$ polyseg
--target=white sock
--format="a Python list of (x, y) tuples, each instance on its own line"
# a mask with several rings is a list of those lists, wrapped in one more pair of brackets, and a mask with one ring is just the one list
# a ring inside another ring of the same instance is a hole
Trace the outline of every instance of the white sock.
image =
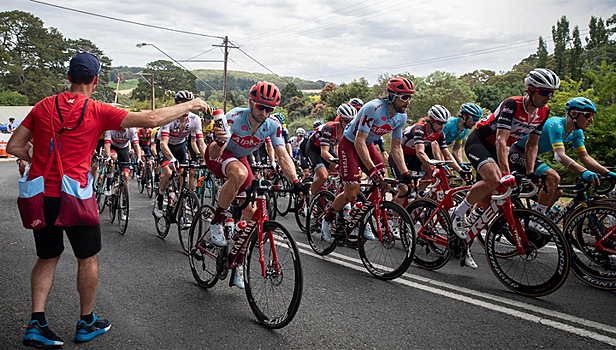
[(538, 204), (537, 202), (537, 205), (535, 209), (538, 212), (545, 215), (547, 211), (548, 207), (544, 205)]
[(465, 198), (462, 203), (459, 204), (454, 211), (455, 215), (462, 217), (464, 217), (469, 209), (474, 205), (469, 204), (466, 198)]

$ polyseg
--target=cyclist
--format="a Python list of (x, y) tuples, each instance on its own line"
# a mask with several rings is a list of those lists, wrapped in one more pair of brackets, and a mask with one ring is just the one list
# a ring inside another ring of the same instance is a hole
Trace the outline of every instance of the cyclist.
[(462, 151), (462, 145), (469, 132), (482, 117), (483, 119), (483, 110), (477, 105), (473, 103), (464, 103), (461, 107), (456, 117), (451, 117), (444, 127), (442, 131), (445, 136), (446, 144), (449, 145), (453, 143), (452, 151), (451, 153), (456, 161), (461, 167), (466, 168), (463, 164)]
[[(373, 143), (386, 133), (392, 133), (391, 149), (390, 155), (394, 160), (402, 174), (402, 180), (407, 183), (412, 182), (412, 178), (407, 170), (402, 149), (402, 133), (407, 119), (406, 110), (415, 91), (415, 87), (411, 80), (403, 77), (390, 79), (386, 85), (387, 95), (369, 102), (362, 107), (357, 115), (346, 128), (338, 148), (340, 155), (340, 163), (339, 167), (342, 174), (343, 192), (337, 196), (322, 222), (321, 235), (325, 241), (331, 242), (331, 234), (336, 213), (341, 211), (347, 203), (354, 201), (359, 194), (360, 184), (360, 167), (371, 179), (376, 184), (382, 183), (383, 179), (381, 171), (386, 166)], [(364, 238), (372, 240), (376, 239), (371, 230), (364, 230)]]
[[(470, 217), (464, 220), (468, 210), (478, 203), (479, 208), (471, 214), (473, 218), (479, 217), (482, 210), (488, 206), (491, 194), (501, 186), (510, 187), (516, 186), (515, 179), (510, 170), (508, 160), (508, 147), (528, 135), (526, 158), (527, 170), (530, 174), (535, 171), (534, 166), (537, 154), (539, 137), (549, 114), (548, 102), (560, 85), (560, 78), (549, 69), (537, 68), (528, 73), (525, 79), (526, 95), (513, 97), (504, 100), (490, 116), (478, 122), (474, 131), (470, 133), (465, 146), (465, 152), (472, 165), (477, 171), (478, 182), (473, 185), (468, 195), (457, 207), (452, 210), (452, 224), (455, 234), (461, 239), (468, 240), (467, 227), (474, 223)], [(478, 266), (468, 253), (465, 257), (465, 264), (473, 269)]]
[[(408, 169), (419, 172), (423, 171), (424, 173), (422, 180), (428, 180), (433, 179), (434, 166), (428, 163), (429, 160), (434, 158), (432, 147), (432, 142), (436, 142), (445, 158), (452, 161), (451, 166), (456, 172), (462, 172), (461, 168), (449, 152), (445, 141), (445, 137), (442, 131), (444, 126), (451, 117), (450, 113), (447, 108), (441, 105), (433, 105), (428, 112), (428, 117), (405, 129), (403, 135), (404, 159)], [(402, 179), (402, 174), (390, 156), (389, 164), (397, 179)], [(400, 196), (407, 194), (408, 186), (404, 185), (398, 185)], [(428, 182), (425, 181), (419, 184), (418, 188), (421, 192), (428, 186)], [(404, 197), (395, 199), (400, 205), (404, 202)]]
[(359, 112), (360, 109), (364, 106), (364, 102), (361, 99), (357, 98), (351, 98), (348, 103), (348, 104), (352, 106)]
[[(566, 117), (553, 117), (547, 120), (539, 139), (538, 153), (542, 154), (550, 151), (554, 151), (554, 158), (565, 167), (581, 174), (584, 180), (591, 182), (599, 182), (597, 173), (616, 177), (616, 173), (610, 172), (593, 159), (587, 152), (584, 143), (584, 131), (592, 124), (594, 116), (597, 110), (595, 104), (590, 100), (584, 97), (571, 98), (565, 105), (566, 111)], [(539, 176), (546, 174), (546, 181), (547, 192), (543, 189), (539, 192), (536, 210), (545, 215), (547, 211), (562, 194), (562, 190), (556, 189), (560, 182), (560, 177), (556, 171), (537, 158), (534, 168), (534, 175)], [(527, 173), (524, 155), (528, 137), (525, 137), (510, 147), (509, 154), (509, 161), (511, 169), (521, 173)], [(571, 142), (583, 166), (577, 163), (565, 153), (565, 146), (567, 142)]]
[(311, 196), (319, 192), (329, 176), (329, 172), (335, 168), (336, 164), (331, 159), (338, 157), (334, 149), (340, 141), (347, 126), (357, 115), (357, 110), (349, 104), (341, 104), (337, 110), (337, 114), (338, 122), (334, 121), (321, 125), (312, 135), (308, 141), (304, 151), (315, 174), (315, 178), (311, 186), (310, 190)]
[[(245, 199), (246, 193), (242, 190), (251, 184), (253, 175), (246, 156), (264, 143), (269, 136), (276, 155), (280, 161), (281, 168), (286, 177), (293, 183), (293, 192), (298, 193), (302, 192), (302, 185), (297, 178), (294, 165), (285, 148), (282, 138), (282, 127), (278, 121), (269, 114), (280, 104), (281, 96), (279, 90), (274, 84), (261, 80), (251, 87), (249, 95), (249, 108), (235, 108), (227, 113), (229, 134), (224, 129), (214, 126), (214, 137), (216, 141), (209, 144), (206, 153), (206, 163), (208, 167), (215, 175), (226, 179), (220, 191), (214, 215), (211, 222), (210, 234), (212, 243), (218, 246), (227, 246), (223, 223), (226, 211), (236, 197)], [(240, 263), (234, 272), (233, 284), (239, 288), (244, 289), (243, 269)], [(249, 221), (256, 210), (251, 206), (247, 206), (242, 213), (242, 219)]]
[[(293, 156), (291, 144), (290, 143), (288, 130), (285, 123), (286, 119), (286, 118), (283, 113), (278, 112), (277, 113), (273, 113), (272, 116), (277, 119), (282, 126), (282, 136), (285, 143), (285, 147), (291, 157)], [(272, 140), (268, 140), (269, 143)]]
[(144, 158), (152, 155), (150, 148), (152, 132), (151, 128), (140, 127), (138, 130), (139, 146), (142, 151), (142, 158), (144, 159), (138, 158), (143, 161), (138, 164), (140, 171), (137, 179), (141, 179), (143, 167), (143, 162), (147, 160)]
[[(204, 156), (205, 150), (205, 145), (203, 141), (203, 136), (201, 122), (199, 116), (190, 112), (166, 125), (162, 126), (158, 133), (160, 155), (159, 155), (160, 161), (163, 171), (158, 190), (157, 200), (153, 212), (156, 217), (160, 218), (163, 214), (163, 195), (169, 184), (173, 171), (176, 167), (176, 164), (186, 164), (187, 158), (185, 142), (190, 133), (194, 131), (196, 135), (201, 155)], [(180, 104), (194, 99), (192, 92), (185, 90), (181, 90), (175, 96), (175, 103)], [(183, 187), (182, 182), (179, 187)]]
[(296, 137), (291, 138), (290, 141), (293, 151), (294, 157), (298, 162), (300, 168), (302, 169), (303, 173), (302, 179), (307, 179), (310, 175), (310, 166), (302, 145), (305, 145), (304, 140), (306, 140), (306, 131), (302, 128), (298, 128), (296, 131)]
[[(107, 175), (107, 187), (104, 194), (109, 197), (112, 194), (111, 183), (108, 179), (112, 179), (116, 165), (110, 161), (126, 162), (126, 163), (130, 162), (129, 149), (131, 142), (135, 150), (136, 155), (140, 158), (141, 152), (139, 145), (139, 140), (136, 128), (132, 127), (133, 128), (121, 128), (118, 130), (110, 130), (106, 131), (105, 136), (104, 152), (108, 163), (111, 163), (109, 172)], [(125, 182), (128, 190), (129, 182), (129, 174), (130, 170), (128, 165), (123, 165), (122, 168)]]
[[(205, 121), (209, 120), (210, 129), (210, 133), (213, 128), (213, 123), (212, 121), (216, 108), (208, 105), (204, 113), (205, 118), (200, 118), (202, 129), (203, 136), (201, 144), (199, 141), (194, 130), (190, 132), (190, 137), (186, 139), (185, 144), (188, 154), (188, 160), (193, 163), (201, 162), (203, 158), (201, 156), (202, 153), (199, 145), (202, 144), (204, 150), (206, 146), (205, 140), (206, 136), (205, 131), (203, 131)], [(192, 190), (194, 187), (194, 178), (197, 170), (193, 168), (189, 169), (188, 178), (188, 188)], [(222, 110), (218, 113), (223, 113)]]

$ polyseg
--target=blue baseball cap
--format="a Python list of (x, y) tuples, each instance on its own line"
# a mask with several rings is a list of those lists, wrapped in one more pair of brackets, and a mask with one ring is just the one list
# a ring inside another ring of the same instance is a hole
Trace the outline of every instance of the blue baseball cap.
[(100, 65), (99, 59), (95, 56), (89, 53), (85, 52), (81, 52), (76, 55), (71, 59), (69, 69), (69, 73), (73, 76), (93, 76), (101, 74)]

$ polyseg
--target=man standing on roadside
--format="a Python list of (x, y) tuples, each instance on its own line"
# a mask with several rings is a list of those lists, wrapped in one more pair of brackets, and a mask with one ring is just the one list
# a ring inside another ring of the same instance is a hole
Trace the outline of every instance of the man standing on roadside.
[[(7, 146), (7, 152), (32, 163), (29, 180), (43, 175), (51, 154), (52, 124), (56, 133), (64, 127), (58, 147), (65, 175), (80, 182), (82, 188), (87, 184), (91, 158), (100, 135), (105, 131), (138, 126), (153, 127), (166, 124), (191, 111), (195, 112), (206, 108), (207, 104), (198, 98), (188, 103), (150, 111), (130, 112), (106, 104), (91, 100), (84, 104), (96, 87), (101, 72), (99, 59), (90, 53), (80, 53), (71, 58), (68, 79), (71, 83), (70, 91), (46, 98), (36, 104), (20, 126), (15, 131)], [(101, 249), (101, 234), (99, 225), (91, 227), (85, 226), (60, 227), (54, 225), (59, 213), (61, 185), (61, 176), (57, 161), (53, 160), (45, 180), (44, 205), (46, 227), (33, 230), (38, 258), (31, 273), (32, 317), (23, 340), (24, 345), (37, 347), (50, 348), (62, 346), (64, 341), (52, 331), (45, 316), (46, 301), (52, 286), (56, 267), (63, 250), (63, 231), (66, 232), (78, 262), (77, 287), (80, 297), (81, 316), (77, 323), (75, 342), (86, 342), (107, 331), (111, 326), (108, 320), (98, 318), (93, 312), (98, 280), (98, 253)], [(78, 122), (82, 114), (83, 120)]]

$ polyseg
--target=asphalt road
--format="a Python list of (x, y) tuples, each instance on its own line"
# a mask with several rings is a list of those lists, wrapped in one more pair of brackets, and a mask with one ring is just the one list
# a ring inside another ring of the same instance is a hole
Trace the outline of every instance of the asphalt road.
[[(402, 278), (385, 283), (370, 276), (360, 263), (357, 251), (342, 247), (326, 258), (317, 257), (310, 249), (291, 216), (279, 219), (295, 236), (300, 247), (304, 276), (304, 291), (301, 306), (294, 320), (284, 329), (272, 331), (259, 324), (250, 310), (244, 291), (229, 287), (225, 281), (206, 291), (194, 283), (186, 255), (181, 250), (175, 230), (164, 241), (156, 236), (151, 210), (152, 200), (139, 193), (133, 183), (131, 190), (131, 214), (128, 232), (123, 236), (118, 234), (116, 224), (109, 224), (106, 210), (101, 217), (103, 248), (100, 257), (100, 279), (96, 307), (97, 313), (113, 322), (108, 333), (86, 344), (76, 344), (71, 341), (79, 313), (78, 294), (76, 290), (76, 262), (67, 239), (66, 249), (59, 264), (46, 312), (52, 327), (65, 341), (64, 349), (204, 349), (208, 348), (263, 349), (319, 348), (352, 349), (360, 348), (395, 349), (498, 349), (511, 348), (604, 349), (616, 347), (616, 294), (588, 287), (571, 274), (562, 288), (548, 296), (534, 299), (514, 294), (500, 284), (492, 274), (478, 244), (472, 247), (479, 269), (460, 268), (456, 261), (433, 273), (412, 266)], [(18, 172), (13, 161), (0, 164), (0, 349), (24, 348), (21, 343), (30, 314), (29, 276), (36, 258), (32, 233), (21, 225), (16, 204)]]

